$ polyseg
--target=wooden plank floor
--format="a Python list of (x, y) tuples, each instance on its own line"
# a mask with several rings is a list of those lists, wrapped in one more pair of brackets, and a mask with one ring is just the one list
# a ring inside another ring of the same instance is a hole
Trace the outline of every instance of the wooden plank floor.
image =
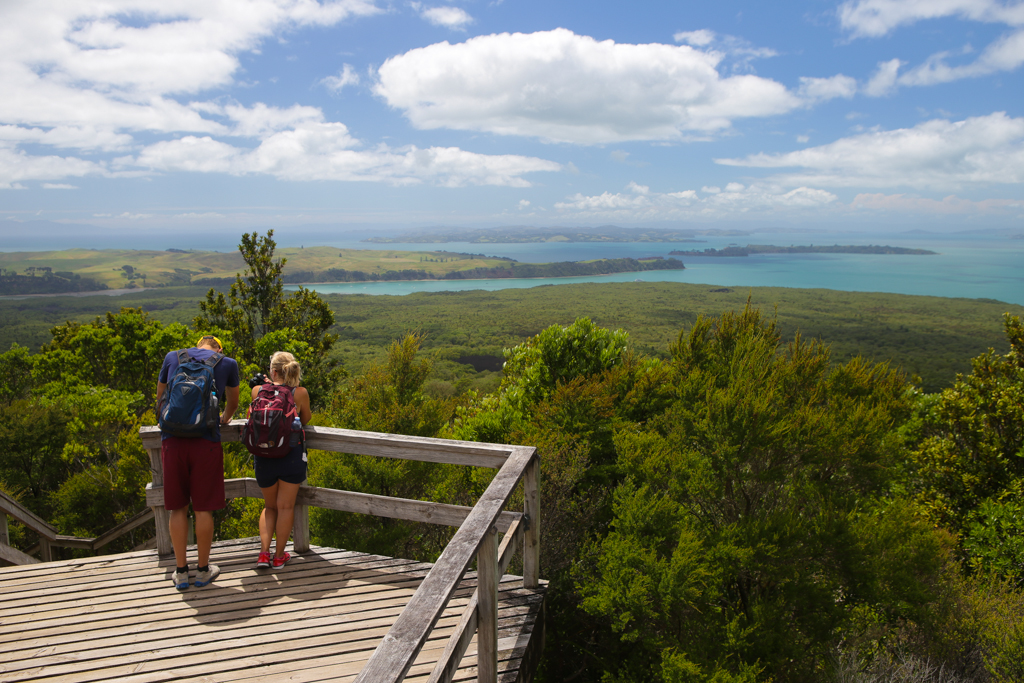
[[(0, 569), (0, 682), (27, 681), (154, 683), (165, 681), (243, 682), (282, 682), (349, 681), (354, 679), (430, 568), (430, 564), (321, 547), (293, 558), (283, 569), (254, 570), (259, 540), (245, 539), (214, 544), (211, 560), (223, 570), (218, 580), (206, 587), (177, 592), (170, 583), (173, 559), (160, 560), (154, 550)], [(499, 682), (529, 681), (542, 636), (543, 589), (524, 589), (517, 576), (502, 579), (499, 608)], [(476, 585), (475, 575), (468, 575), (417, 659), (406, 680), (425, 683)], [(474, 643), (462, 661), (456, 680), (476, 680)], [(189, 549), (194, 571), (194, 548)]]

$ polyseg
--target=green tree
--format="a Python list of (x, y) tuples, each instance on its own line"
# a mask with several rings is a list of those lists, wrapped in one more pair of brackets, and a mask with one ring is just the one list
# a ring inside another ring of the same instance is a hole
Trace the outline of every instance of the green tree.
[(32, 373), (33, 359), (28, 349), (15, 343), (10, 350), (0, 355), (0, 404), (9, 404), (13, 401), (26, 397), (29, 390), (33, 385)]
[[(432, 361), (420, 356), (421, 336), (410, 334), (390, 346), (386, 363), (372, 365), (338, 394), (324, 418), (333, 426), (367, 431), (435, 437), (453, 419), (456, 402), (454, 398), (435, 398), (424, 393), (423, 386), (432, 371)], [(316, 452), (311, 456), (310, 479), (315, 485), (409, 499), (438, 500), (435, 489), (450, 473), (451, 468), (432, 463), (357, 455)], [(324, 510), (313, 510), (311, 517), (312, 530), (321, 543), (404, 557), (432, 559), (441, 552), (450, 534), (448, 530), (430, 525)]]
[[(286, 259), (274, 259), (275, 243), (271, 229), (264, 238), (255, 232), (243, 234), (239, 249), (248, 267), (231, 286), (227, 297), (211, 288), (203, 301), (199, 301), (200, 313), (194, 320), (194, 328), (202, 333), (215, 334), (224, 330), (233, 343), (232, 352), (241, 365), (245, 376), (257, 371), (267, 372), (269, 352), (285, 350), (295, 353), (303, 369), (303, 385), (309, 390), (314, 406), (325, 405), (338, 381), (344, 376), (344, 371), (330, 355), (338, 336), (328, 332), (334, 321), (334, 316), (328, 304), (315, 292), (302, 287), (285, 298), (281, 276)], [(259, 343), (271, 334), (276, 348)]]
[(765, 321), (750, 305), (741, 313), (728, 313), (715, 320), (701, 318), (672, 346), (671, 404), (641, 427), (624, 425), (614, 437), (623, 482), (616, 488), (610, 532), (595, 542), (576, 573), (584, 610), (608, 626), (594, 643), (593, 658), (607, 679), (630, 681), (747, 681), (762, 677), (782, 681), (818, 681), (838, 636), (856, 637), (863, 624), (916, 618), (929, 597), (943, 552), (942, 539), (903, 502), (887, 497), (891, 467), (900, 454), (893, 429), (908, 414), (903, 378), (896, 372), (858, 360), (833, 368), (826, 346), (797, 340), (783, 349), (774, 321)]
[(37, 384), (55, 383), (65, 389), (79, 385), (101, 387), (142, 394), (145, 400), (138, 405), (139, 415), (152, 408), (158, 376), (164, 357), (169, 351), (189, 346), (194, 342), (194, 335), (186, 326), (176, 323), (165, 326), (142, 309), (124, 307), (117, 313), (108, 312), (105, 316), (87, 324), (70, 322), (51, 328), (52, 339), (34, 359), (34, 377)]
[(953, 385), (936, 396), (919, 396), (917, 417), (907, 428), (910, 438), (919, 440), (914, 454), (913, 487), (918, 502), (933, 521), (955, 533), (962, 541), (963, 554), (969, 565), (977, 568), (994, 569), (1024, 585), (1024, 548), (1019, 540), (1024, 536), (1024, 506), (1020, 502), (1024, 487), (1024, 326), (1018, 316), (1004, 316), (1004, 329), (1011, 349), (1002, 356), (991, 350), (972, 360), (972, 374), (958, 377)]

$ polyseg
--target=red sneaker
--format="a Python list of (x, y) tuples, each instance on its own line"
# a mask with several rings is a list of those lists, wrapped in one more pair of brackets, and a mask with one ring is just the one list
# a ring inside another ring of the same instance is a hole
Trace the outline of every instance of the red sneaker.
[(282, 567), (288, 562), (290, 558), (290, 554), (286, 551), (283, 556), (279, 557), (275, 556), (273, 559), (273, 567), (278, 568)]
[(271, 556), (269, 552), (261, 552), (258, 557), (256, 568), (262, 569), (271, 567)]

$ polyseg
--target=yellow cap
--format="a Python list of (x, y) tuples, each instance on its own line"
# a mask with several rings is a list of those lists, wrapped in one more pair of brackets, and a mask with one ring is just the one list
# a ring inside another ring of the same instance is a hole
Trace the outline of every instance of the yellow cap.
[(196, 342), (195, 346), (197, 347), (205, 340), (210, 339), (214, 340), (221, 349), (223, 349), (223, 345), (220, 340), (216, 337), (212, 335), (205, 335)]

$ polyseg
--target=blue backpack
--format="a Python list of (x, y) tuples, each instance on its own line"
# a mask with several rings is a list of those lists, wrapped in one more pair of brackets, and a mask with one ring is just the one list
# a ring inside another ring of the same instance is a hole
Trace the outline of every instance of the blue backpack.
[(203, 362), (191, 358), (185, 349), (177, 351), (179, 365), (173, 376), (169, 379), (167, 391), (159, 409), (158, 422), (163, 433), (179, 437), (202, 437), (212, 432), (219, 420), (218, 401), (214, 378), (214, 368), (225, 355), (217, 352)]

